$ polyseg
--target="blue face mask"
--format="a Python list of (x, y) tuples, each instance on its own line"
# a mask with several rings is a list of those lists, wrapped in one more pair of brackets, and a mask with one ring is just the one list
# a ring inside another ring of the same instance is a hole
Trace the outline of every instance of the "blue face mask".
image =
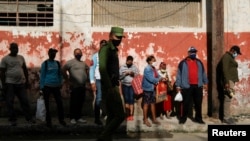
[(191, 53), (189, 57), (192, 59), (196, 59), (196, 53)]
[(233, 54), (234, 59), (235, 58), (239, 55), (235, 52)]

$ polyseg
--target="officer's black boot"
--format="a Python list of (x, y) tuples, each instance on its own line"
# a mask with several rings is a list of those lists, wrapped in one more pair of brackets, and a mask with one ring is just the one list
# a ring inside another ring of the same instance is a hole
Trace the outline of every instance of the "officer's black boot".
[(100, 106), (99, 105), (95, 105), (94, 111), (95, 117), (95, 124), (99, 125), (103, 125), (102, 121), (100, 119)]

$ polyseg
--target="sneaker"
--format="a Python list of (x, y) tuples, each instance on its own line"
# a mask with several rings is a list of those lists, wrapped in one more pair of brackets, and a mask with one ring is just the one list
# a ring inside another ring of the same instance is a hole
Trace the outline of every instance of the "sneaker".
[(82, 123), (87, 123), (87, 121), (81, 118), (76, 121)]
[(75, 119), (71, 119), (70, 123), (72, 124), (76, 124), (77, 123)]

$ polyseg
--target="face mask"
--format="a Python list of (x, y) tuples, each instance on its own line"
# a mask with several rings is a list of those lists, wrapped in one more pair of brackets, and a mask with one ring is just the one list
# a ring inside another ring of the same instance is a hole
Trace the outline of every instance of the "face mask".
[(56, 55), (56, 53), (49, 53), (49, 58), (50, 60), (54, 60)]
[(76, 57), (75, 58), (78, 60), (80, 60), (82, 56), (83, 55), (78, 54), (74, 56)]
[(127, 64), (127, 66), (129, 69), (132, 65), (133, 64)]
[(119, 46), (121, 42), (121, 40), (112, 40), (112, 44), (115, 46)]
[(196, 59), (196, 53), (191, 53), (189, 57), (192, 59)]
[(166, 73), (166, 70), (164, 69), (159, 70), (163, 73)]
[(152, 66), (156, 67), (157, 63), (155, 61), (154, 63), (153, 61)]
[(10, 54), (10, 56), (17, 56), (18, 51), (12, 51)]
[(10, 51), (10, 56), (17, 56), (18, 52), (18, 48), (11, 48)]
[(234, 58), (238, 56), (239, 55), (235, 52), (234, 51), (233, 56)]

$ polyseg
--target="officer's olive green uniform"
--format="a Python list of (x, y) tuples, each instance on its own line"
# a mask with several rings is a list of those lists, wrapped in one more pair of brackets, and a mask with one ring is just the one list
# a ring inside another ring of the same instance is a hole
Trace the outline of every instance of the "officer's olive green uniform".
[(118, 51), (117, 47), (114, 46), (110, 40), (105, 46), (103, 46), (99, 52), (99, 68), (101, 76), (103, 100), (105, 100), (107, 112), (107, 116), (106, 125), (104, 130), (101, 135), (100, 134), (99, 140), (110, 141), (112, 140), (112, 135), (115, 131), (118, 128), (125, 118), (125, 113), (121, 96), (122, 96), (119, 91), (119, 64)]

